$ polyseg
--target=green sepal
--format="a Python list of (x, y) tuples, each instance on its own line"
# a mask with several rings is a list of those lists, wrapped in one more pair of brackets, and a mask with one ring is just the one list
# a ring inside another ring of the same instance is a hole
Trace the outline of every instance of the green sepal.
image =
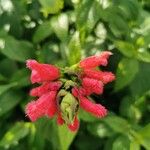
[(77, 83), (73, 82), (72, 80), (68, 80), (68, 82), (67, 80), (64, 86), (66, 90), (70, 88), (71, 87), (77, 86)]

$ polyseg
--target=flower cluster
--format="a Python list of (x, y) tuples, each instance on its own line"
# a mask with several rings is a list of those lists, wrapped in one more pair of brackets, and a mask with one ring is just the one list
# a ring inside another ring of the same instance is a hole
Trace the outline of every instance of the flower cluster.
[(57, 116), (57, 121), (58, 125), (67, 124), (68, 128), (72, 131), (78, 130), (79, 126), (79, 121), (77, 116), (79, 108), (81, 108), (95, 116), (99, 118), (104, 117), (107, 113), (107, 109), (100, 104), (96, 104), (91, 101), (90, 94), (102, 94), (103, 92), (104, 85), (114, 80), (115, 78), (114, 74), (110, 72), (104, 72), (97, 69), (98, 66), (107, 66), (109, 56), (113, 54), (108, 51), (104, 51), (98, 56), (94, 56), (88, 57), (81, 61), (77, 64), (69, 68), (61, 69), (55, 66), (48, 64), (41, 64), (34, 60), (27, 60), (27, 67), (32, 70), (31, 77), (31, 83), (40, 83), (40, 86), (35, 88), (30, 91), (30, 95), (33, 96), (38, 97), (38, 99), (27, 104), (26, 109), (26, 113), (28, 117), (29, 117), (31, 121), (35, 121), (39, 118), (43, 116), (47, 116), (50, 118)]

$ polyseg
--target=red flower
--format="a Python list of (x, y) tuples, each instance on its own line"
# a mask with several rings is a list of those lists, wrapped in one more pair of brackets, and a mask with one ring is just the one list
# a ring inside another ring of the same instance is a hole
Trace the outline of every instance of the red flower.
[(72, 94), (76, 97), (80, 96), (79, 95), (79, 94), (83, 96), (88, 96), (90, 94), (82, 87), (77, 87), (79, 88), (75, 87), (72, 89)]
[(76, 87), (72, 89), (72, 94), (77, 98), (78, 98), (80, 105), (81, 108), (90, 113), (96, 117), (100, 118), (106, 116), (107, 114), (107, 109), (103, 106), (99, 104), (95, 104), (90, 100), (81, 94), (84, 94)]
[(83, 88), (86, 90), (88, 96), (89, 95), (93, 93), (98, 94), (102, 94), (103, 92), (103, 83), (100, 81), (90, 78), (83, 78), (82, 83)]
[(106, 66), (108, 62), (109, 61), (107, 61), (110, 55), (112, 55), (112, 53), (108, 51), (106, 51), (102, 52), (99, 56), (92, 56), (88, 57), (81, 61), (80, 62), (79, 66), (82, 68), (87, 69), (94, 68), (101, 65), (104, 66)]
[(30, 91), (30, 95), (40, 97), (35, 101), (30, 102), (26, 107), (26, 113), (28, 117), (29, 117), (31, 121), (35, 121), (39, 118), (44, 116), (48, 116), (50, 118), (54, 117), (55, 113), (57, 116), (57, 124), (59, 125), (66, 124), (71, 131), (77, 131), (79, 127), (78, 112), (79, 107), (90, 113), (96, 117), (101, 118), (107, 115), (107, 111), (105, 107), (100, 104), (96, 104), (86, 97), (90, 97), (91, 94), (102, 94), (103, 92), (104, 84), (113, 81), (116, 77), (110, 72), (104, 72), (93, 69), (100, 65), (106, 66), (108, 62), (108, 58), (112, 53), (108, 51), (103, 52), (98, 56), (92, 56), (80, 61), (79, 65), (77, 64), (73, 66), (73, 71), (72, 71), (70, 75), (70, 71), (72, 68), (68, 69), (62, 71), (63, 79), (60, 78), (60, 70), (56, 67), (52, 65), (48, 64), (41, 64), (34, 60), (27, 60), (27, 67), (32, 70), (31, 77), (31, 83), (41, 83), (41, 85), (35, 88)]
[(85, 97), (81, 96), (79, 97), (80, 101), (80, 107), (82, 108), (86, 111), (99, 118), (103, 117), (107, 115), (107, 109), (103, 106), (99, 104), (95, 104), (93, 103), (88, 99)]
[(27, 116), (31, 119), (29, 120), (35, 121), (39, 118), (45, 115), (47, 115), (51, 117), (55, 115), (53, 114), (55, 114), (57, 110), (56, 99), (56, 91), (52, 91), (48, 93), (42, 95), (38, 100), (30, 102), (26, 107), (26, 112)]
[(106, 84), (113, 81), (114, 79), (115, 81), (115, 75), (113, 73), (109, 72), (104, 72), (96, 70), (88, 69), (84, 69), (83, 72), (83, 76), (95, 79), (102, 81), (105, 85)]
[(59, 78), (60, 74), (59, 69), (56, 67), (52, 65), (46, 64), (41, 64), (34, 60), (27, 60), (27, 64), (26, 62), (28, 68), (32, 70), (31, 77), (31, 82), (33, 83), (37, 83), (35, 82), (40, 83), (46, 81), (51, 81), (56, 79)]
[(30, 93), (31, 96), (41, 96), (46, 93), (50, 91), (55, 91), (59, 90), (59, 89), (62, 85), (63, 84), (59, 81), (55, 81), (57, 82), (46, 82), (42, 84), (42, 85), (31, 90)]

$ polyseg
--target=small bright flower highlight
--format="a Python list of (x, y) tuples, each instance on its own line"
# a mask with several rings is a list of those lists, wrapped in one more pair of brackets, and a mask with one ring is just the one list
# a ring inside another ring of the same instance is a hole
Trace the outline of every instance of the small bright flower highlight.
[(107, 115), (107, 109), (100, 104), (95, 104), (89, 95), (94, 94), (102, 94), (104, 89), (104, 85), (115, 80), (115, 76), (113, 73), (99, 70), (96, 68), (102, 65), (103, 66), (107, 66), (109, 57), (113, 54), (108, 51), (104, 51), (98, 56), (91, 56), (86, 58), (82, 60), (77, 64), (68, 68), (61, 69), (53, 65), (47, 64), (42, 64), (34, 60), (27, 60), (26, 66), (31, 70), (31, 75), (30, 79), (32, 83), (36, 83), (40, 84), (39, 87), (34, 88), (30, 91), (30, 95), (36, 97), (36, 100), (29, 102), (26, 107), (26, 113), (31, 121), (35, 121), (39, 118), (45, 116), (51, 118), (56, 115), (57, 120), (57, 124), (60, 125), (66, 124), (71, 131), (77, 131), (79, 127), (78, 112), (79, 108), (83, 109), (99, 119)]

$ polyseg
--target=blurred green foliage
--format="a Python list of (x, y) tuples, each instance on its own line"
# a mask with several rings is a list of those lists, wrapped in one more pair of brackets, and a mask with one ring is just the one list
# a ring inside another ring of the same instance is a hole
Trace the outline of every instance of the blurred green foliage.
[[(101, 149), (108, 150), (150, 150), (150, 55), (150, 0), (68, 0), (0, 0), (0, 150), (6, 149), (15, 150), (65, 150), (69, 149), (82, 150), (97, 150)], [(107, 68), (116, 74), (116, 81), (106, 86), (105, 91), (103, 95), (94, 97), (96, 101), (104, 104), (108, 109), (110, 113), (105, 119), (97, 119), (86, 113), (81, 110), (79, 112), (81, 125), (78, 133), (72, 133), (65, 128), (65, 126), (59, 127), (56, 125), (55, 120), (51, 120), (47, 118), (42, 118), (34, 123), (29, 122), (24, 112), (25, 106), (32, 98), (28, 96), (29, 89), (31, 89), (31, 85), (29, 79), (30, 73), (25, 67), (25, 59), (32, 58), (44, 63), (49, 63), (61, 66), (71, 65), (77, 62), (82, 58), (99, 52), (107, 49), (111, 50), (114, 54), (111, 58)]]

